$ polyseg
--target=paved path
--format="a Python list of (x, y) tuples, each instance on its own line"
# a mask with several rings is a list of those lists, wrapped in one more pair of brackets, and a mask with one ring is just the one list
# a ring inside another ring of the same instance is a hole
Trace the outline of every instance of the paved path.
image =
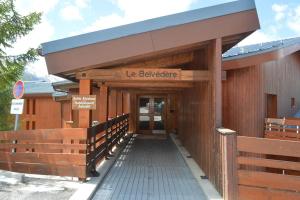
[(136, 139), (130, 143), (122, 153), (104, 180), (95, 194), (93, 199), (106, 200), (110, 199), (115, 200), (177, 200), (206, 200), (205, 195), (190, 171), (177, 148), (170, 139), (165, 140), (149, 139)]

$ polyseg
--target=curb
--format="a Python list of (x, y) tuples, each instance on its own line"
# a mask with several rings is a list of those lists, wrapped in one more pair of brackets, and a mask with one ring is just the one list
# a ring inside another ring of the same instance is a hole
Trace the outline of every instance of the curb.
[(181, 141), (177, 139), (175, 134), (170, 134), (170, 136), (173, 142), (174, 143), (181, 154), (187, 165), (190, 169), (193, 175), (196, 179), (203, 191), (208, 200), (214, 200), (223, 200), (223, 199), (208, 179), (202, 179), (201, 176), (205, 176), (204, 172), (202, 170), (193, 158), (186, 158), (190, 155), (188, 151), (182, 146)]

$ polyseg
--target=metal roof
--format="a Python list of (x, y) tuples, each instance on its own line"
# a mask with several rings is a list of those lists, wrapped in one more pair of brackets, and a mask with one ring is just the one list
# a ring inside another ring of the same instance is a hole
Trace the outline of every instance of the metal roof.
[(53, 87), (51, 82), (39, 81), (25, 81), (24, 83), (25, 91), (25, 95), (51, 95), (55, 97), (60, 96), (66, 96), (67, 94), (68, 93), (55, 91)]
[(242, 58), (259, 54), (261, 54), (277, 50), (294, 45), (299, 44), (300, 44), (300, 36), (295, 38), (284, 39), (280, 40), (263, 43), (261, 43), (250, 45), (238, 47), (234, 47), (229, 50), (223, 54), (223, 59), (224, 61)]
[(41, 54), (44, 55), (61, 51), (93, 44), (107, 41), (138, 34), (180, 25), (208, 19), (241, 12), (256, 9), (254, 0), (240, 0), (218, 5), (175, 14), (130, 24), (108, 29), (93, 32), (71, 37), (49, 42), (42, 44)]

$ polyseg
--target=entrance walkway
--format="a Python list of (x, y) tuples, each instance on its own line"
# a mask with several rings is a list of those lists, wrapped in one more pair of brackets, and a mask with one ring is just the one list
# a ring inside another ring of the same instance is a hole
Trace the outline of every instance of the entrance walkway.
[(96, 192), (93, 199), (106, 200), (110, 199), (117, 200), (162, 200), (206, 200), (205, 195), (190, 171), (177, 148), (170, 139), (163, 140), (161, 139), (140, 139), (134, 138), (122, 153)]

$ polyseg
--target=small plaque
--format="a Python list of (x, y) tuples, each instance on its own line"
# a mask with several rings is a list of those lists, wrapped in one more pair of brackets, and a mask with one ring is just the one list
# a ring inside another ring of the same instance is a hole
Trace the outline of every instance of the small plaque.
[(23, 114), (24, 99), (13, 99), (12, 102), (11, 106), (11, 110), (10, 112), (11, 114), (15, 114), (20, 115), (18, 114)]
[(72, 110), (96, 110), (96, 95), (73, 95), (72, 98)]

